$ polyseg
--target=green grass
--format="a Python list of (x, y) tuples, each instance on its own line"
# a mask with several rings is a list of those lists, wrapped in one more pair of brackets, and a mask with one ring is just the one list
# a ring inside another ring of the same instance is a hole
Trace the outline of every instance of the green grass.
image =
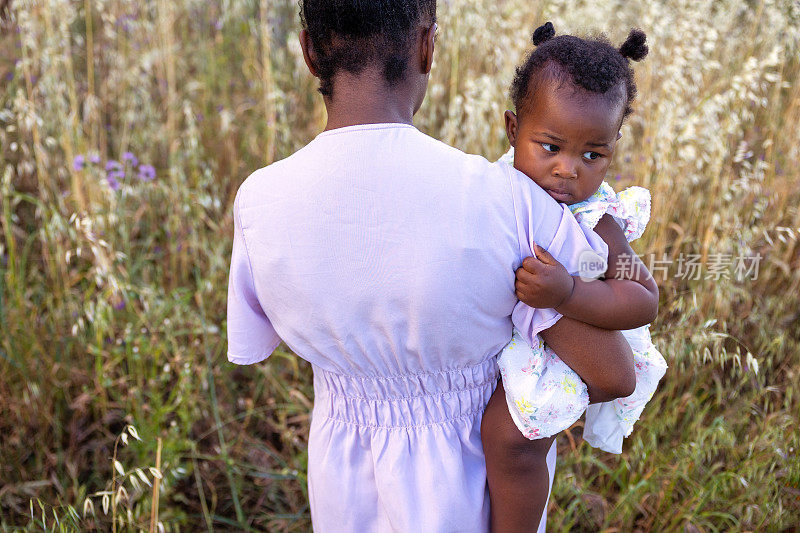
[[(300, 148), (320, 131), (326, 116), (313, 79), (306, 73), (296, 40), (296, 4), (290, 0), (207, 3), (190, 0), (152, 2), (17, 0), (0, 39), (0, 400), (0, 530), (5, 531), (136, 531), (150, 528), (158, 438), (162, 446), (158, 519), (167, 531), (309, 531), (310, 522), (306, 488), (306, 446), (313, 393), (310, 366), (293, 354), (279, 350), (264, 364), (240, 368), (226, 362), (225, 305), (232, 232), (231, 209), (235, 190), (249, 173)], [(639, 94), (609, 175), (615, 189), (636, 183), (652, 190), (653, 218), (636, 251), (672, 261), (667, 275), (658, 275), (662, 305), (652, 333), (671, 367), (620, 457), (593, 450), (580, 440), (580, 427), (559, 439), (560, 455), (549, 516), (553, 531), (791, 531), (800, 523), (800, 305), (800, 182), (798, 54), (800, 8), (790, 1), (542, 2), (467, 0), (439, 6), (440, 33), (428, 97), (416, 119), (419, 128), (464, 150), (495, 158), (505, 150), (502, 112), (508, 105), (506, 90), (534, 26), (551, 19), (558, 31), (604, 30), (617, 43), (636, 25), (646, 31), (652, 52), (636, 69)], [(757, 279), (706, 279), (716, 254), (761, 256)], [(105, 163), (131, 151), (139, 161), (124, 168), (116, 191), (109, 187)], [(675, 268), (681, 255), (697, 254), (703, 267), (701, 279), (682, 279)], [(137, 179), (140, 164), (154, 165), (155, 180)], [(72, 159), (82, 153), (88, 161), (76, 171)]]

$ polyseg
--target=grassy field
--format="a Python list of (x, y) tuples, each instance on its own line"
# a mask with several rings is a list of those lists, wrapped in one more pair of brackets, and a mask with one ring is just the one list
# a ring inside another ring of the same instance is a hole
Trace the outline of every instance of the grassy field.
[[(299, 50), (297, 6), (293, 0), (27, 0), (16, 0), (0, 37), (0, 527), (4, 531), (140, 531), (156, 523), (165, 531), (310, 531), (305, 472), (309, 409), (313, 400), (310, 367), (295, 355), (279, 350), (266, 363), (242, 368), (226, 363), (225, 300), (233, 227), (231, 211), (235, 190), (249, 173), (302, 147), (324, 127), (324, 108)], [(552, 531), (796, 531), (800, 522), (800, 178), (800, 45), (800, 4), (790, 1), (666, 0), (647, 2), (601, 1), (457, 0), (440, 3), (437, 53), (428, 96), (415, 122), (420, 129), (466, 151), (496, 158), (506, 149), (502, 113), (508, 105), (507, 88), (535, 25), (550, 19), (558, 32), (603, 31), (619, 43), (635, 25), (647, 32), (652, 53), (635, 68), (640, 92), (608, 177), (615, 189), (635, 183), (650, 188), (654, 202), (651, 224), (635, 248), (652, 266), (661, 290), (660, 316), (653, 326), (654, 338), (671, 368), (620, 457), (593, 450), (580, 440), (578, 427), (563, 438), (550, 512)]]

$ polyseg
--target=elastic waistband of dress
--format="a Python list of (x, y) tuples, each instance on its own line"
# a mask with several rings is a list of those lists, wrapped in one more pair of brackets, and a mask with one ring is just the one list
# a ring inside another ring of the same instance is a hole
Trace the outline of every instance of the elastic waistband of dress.
[(314, 366), (314, 383), (315, 395), (313, 416), (333, 419), (363, 427), (392, 428), (431, 426), (474, 415), (483, 411), (494, 389), (498, 376), (498, 371), (495, 357), (491, 357), (473, 366), (435, 372), (377, 377), (339, 374)]

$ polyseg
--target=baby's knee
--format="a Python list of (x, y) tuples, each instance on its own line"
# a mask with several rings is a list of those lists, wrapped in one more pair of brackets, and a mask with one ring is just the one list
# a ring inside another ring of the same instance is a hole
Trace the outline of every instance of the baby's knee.
[(505, 398), (505, 394), (501, 384), (499, 384), (484, 413), (481, 428), (481, 437), (486, 458), (487, 468), (508, 473), (522, 474), (527, 473), (547, 471), (546, 458), (552, 444), (554, 437), (530, 440), (523, 435), (511, 418)]
[(522, 439), (510, 438), (505, 441), (500, 449), (501, 457), (496, 464), (505, 472), (523, 476), (542, 474), (547, 472), (547, 456), (553, 442), (554, 437), (529, 440), (516, 431)]

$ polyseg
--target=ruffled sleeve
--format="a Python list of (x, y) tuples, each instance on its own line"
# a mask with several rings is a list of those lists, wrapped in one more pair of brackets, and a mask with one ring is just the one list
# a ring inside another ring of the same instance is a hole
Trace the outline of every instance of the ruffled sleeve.
[[(581, 264), (587, 260), (587, 254), (593, 254), (607, 261), (608, 253), (608, 246), (592, 229), (578, 223), (568, 208), (555, 202), (548, 194), (526, 176), (509, 165), (503, 165), (510, 174), (519, 241), (521, 259), (535, 255), (532, 250), (534, 241), (544, 248), (567, 269), (571, 275), (578, 275)], [(532, 344), (535, 336), (540, 332), (550, 327), (561, 318), (561, 314), (552, 309), (532, 308), (519, 301), (512, 312), (512, 322), (526, 341)]]
[(509, 150), (498, 159), (499, 162), (502, 162), (507, 164), (513, 166), (514, 160), (514, 147), (510, 147)]
[(650, 218), (651, 200), (649, 191), (643, 187), (635, 186), (627, 188), (619, 193), (615, 193), (612, 187), (604, 181), (599, 188), (591, 197), (584, 201), (570, 206), (570, 209), (581, 224), (594, 228), (604, 214), (609, 213), (621, 227), (628, 242), (638, 239), (643, 233)]

